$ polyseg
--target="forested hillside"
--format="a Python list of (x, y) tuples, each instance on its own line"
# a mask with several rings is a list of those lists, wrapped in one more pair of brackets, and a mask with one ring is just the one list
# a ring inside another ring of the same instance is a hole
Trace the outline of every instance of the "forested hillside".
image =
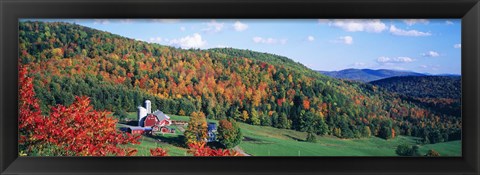
[(436, 111), (458, 117), (462, 116), (461, 115), (461, 76), (406, 76), (404, 77), (394, 77), (371, 82), (371, 84), (384, 88), (388, 91), (402, 95), (404, 99), (409, 99), (418, 104)]
[(461, 125), (461, 116), (452, 116), (427, 109), (403, 99), (399, 96), (369, 84), (339, 80), (322, 75), (285, 57), (246, 50), (230, 49), (214, 49), (204, 50), (194, 49), (186, 50), (139, 41), (78, 25), (65, 23), (20, 22), (19, 63), (28, 68), (30, 76), (34, 78), (34, 87), (41, 106), (42, 112), (47, 113), (50, 107), (57, 104), (71, 104), (77, 95), (90, 96), (95, 109), (114, 111), (117, 116), (121, 117), (132, 111), (146, 99), (152, 100), (152, 109), (159, 109), (168, 114), (188, 115), (197, 111), (203, 112), (208, 118), (215, 119), (230, 118), (253, 125), (274, 126), (323, 135), (332, 135), (342, 138), (355, 138), (376, 136), (387, 139), (392, 138), (399, 134), (423, 137), (424, 141), (434, 143), (443, 141), (460, 139)]
[(396, 77), (388, 78), (371, 82), (373, 84), (387, 89), (394, 92), (413, 97), (426, 98), (446, 98), (461, 99), (461, 76), (404, 76), (402, 77)]

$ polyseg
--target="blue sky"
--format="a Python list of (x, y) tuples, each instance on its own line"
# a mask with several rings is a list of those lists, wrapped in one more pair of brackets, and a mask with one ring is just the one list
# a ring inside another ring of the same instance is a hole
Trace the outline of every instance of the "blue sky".
[(41, 21), (62, 21), (74, 23), (143, 41), (184, 48), (198, 48), (203, 49), (219, 47), (229, 47), (246, 49), (286, 56), (315, 70), (324, 70), (329, 71), (350, 68), (393, 69), (435, 74), (461, 74), (461, 19), (330, 19), (206, 19), (50, 19)]

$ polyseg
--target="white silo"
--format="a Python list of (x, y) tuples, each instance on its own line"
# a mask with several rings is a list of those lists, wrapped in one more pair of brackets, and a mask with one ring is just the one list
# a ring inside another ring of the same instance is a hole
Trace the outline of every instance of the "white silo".
[(139, 106), (138, 107), (138, 126), (141, 126), (142, 117), (143, 118), (147, 116), (147, 109), (143, 108), (145, 107)]
[(145, 107), (147, 111), (147, 114), (150, 114), (151, 112), (151, 101), (147, 100), (145, 100)]

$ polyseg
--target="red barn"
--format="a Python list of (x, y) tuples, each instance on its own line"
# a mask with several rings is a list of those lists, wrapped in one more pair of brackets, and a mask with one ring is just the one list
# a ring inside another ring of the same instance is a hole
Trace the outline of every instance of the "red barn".
[(158, 126), (162, 127), (163, 126), (168, 126), (172, 124), (172, 121), (171, 121), (169, 116), (166, 115), (162, 112), (158, 110), (151, 114), (149, 114), (140, 121), (140, 126), (145, 127), (149, 127)]
[(152, 114), (150, 114), (144, 119), (143, 126), (146, 127), (152, 127), (156, 125), (156, 124), (160, 122), (156, 116)]
[(172, 123), (169, 116), (168, 116), (161, 111), (157, 110), (152, 113), (151, 112), (151, 103), (148, 99), (145, 102), (145, 107), (141, 106), (138, 107), (138, 117), (139, 121), (138, 123), (138, 127), (128, 127), (127, 131), (133, 134), (152, 134), (156, 132), (167, 133), (173, 133), (176, 131), (173, 129), (166, 127), (171, 125)]
[(128, 128), (128, 132), (130, 132), (132, 134), (140, 134), (140, 135), (144, 133), (145, 132), (144, 128), (140, 127), (130, 127)]

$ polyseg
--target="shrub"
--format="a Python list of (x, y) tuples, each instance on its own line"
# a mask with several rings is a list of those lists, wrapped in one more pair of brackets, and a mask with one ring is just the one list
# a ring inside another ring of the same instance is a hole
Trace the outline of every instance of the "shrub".
[(402, 144), (398, 146), (397, 145), (396, 154), (397, 154), (401, 156), (418, 156), (421, 154), (418, 151), (418, 149), (419, 147), (415, 145), (411, 146), (410, 146), (407, 144)]
[(387, 126), (382, 126), (380, 129), (379, 134), (378, 132), (378, 137), (382, 138), (387, 140), (392, 138), (393, 134), (392, 136), (392, 128), (391, 128)]
[(440, 155), (438, 152), (432, 149), (430, 150), (429, 150), (425, 156), (432, 157), (439, 157)]

